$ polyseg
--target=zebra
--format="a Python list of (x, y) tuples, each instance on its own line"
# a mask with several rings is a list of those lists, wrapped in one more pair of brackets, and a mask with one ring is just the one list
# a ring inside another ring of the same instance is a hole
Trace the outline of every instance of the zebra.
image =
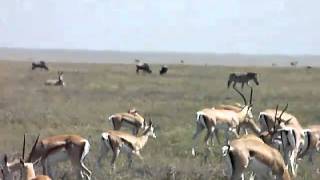
[(252, 80), (254, 81), (256, 85), (260, 85), (259, 84), (257, 77), (257, 73), (252, 72), (249, 72), (245, 73), (231, 73), (229, 76), (228, 82), (227, 84), (228, 88), (230, 87), (231, 83), (233, 83), (233, 87), (235, 87), (237, 83), (241, 83), (241, 88), (243, 89), (245, 82), (248, 86), (252, 87), (249, 85), (249, 81)]

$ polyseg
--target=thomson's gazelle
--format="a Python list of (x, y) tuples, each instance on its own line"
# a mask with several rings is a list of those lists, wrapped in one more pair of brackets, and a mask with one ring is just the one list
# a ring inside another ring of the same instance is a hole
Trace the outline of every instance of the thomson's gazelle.
[(97, 160), (97, 165), (99, 169), (101, 166), (101, 161), (103, 157), (106, 157), (110, 149), (113, 153), (113, 157), (111, 161), (112, 168), (115, 169), (115, 162), (119, 154), (119, 153), (123, 151), (127, 153), (128, 159), (128, 166), (131, 167), (132, 163), (132, 156), (133, 154), (137, 156), (141, 159), (143, 158), (140, 154), (140, 150), (146, 145), (149, 136), (156, 138), (156, 136), (154, 132), (154, 128), (151, 119), (148, 124), (148, 128), (144, 131), (142, 136), (137, 137), (131, 134), (125, 132), (112, 130), (102, 133), (101, 138), (101, 146), (100, 153)]

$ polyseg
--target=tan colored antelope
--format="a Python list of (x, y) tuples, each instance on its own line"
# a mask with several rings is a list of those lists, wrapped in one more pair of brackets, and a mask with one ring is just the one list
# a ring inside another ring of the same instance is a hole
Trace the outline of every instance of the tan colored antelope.
[(272, 134), (273, 138), (272, 142), (276, 142), (275, 139), (278, 141), (277, 145), (284, 156), (285, 163), (289, 166), (292, 173), (295, 178), (298, 167), (297, 158), (300, 150), (304, 143), (304, 130), (296, 117), (290, 114), (285, 112), (288, 107), (288, 103), (280, 113), (281, 116), (277, 117), (278, 109), (278, 105), (275, 110), (271, 109), (266, 110), (260, 113), (259, 117), (259, 121), (263, 130), (261, 131), (266, 131)]
[(133, 154), (137, 156), (141, 159), (143, 159), (140, 153), (140, 150), (146, 145), (149, 136), (156, 138), (152, 121), (150, 119), (148, 126), (148, 128), (144, 131), (142, 136), (137, 137), (128, 133), (120, 131), (110, 130), (101, 134), (101, 144), (100, 153), (97, 160), (97, 166), (99, 170), (101, 167), (101, 162), (102, 158), (106, 157), (110, 149), (113, 153), (113, 157), (111, 161), (112, 168), (115, 169), (115, 162), (120, 152), (124, 152), (123, 151), (127, 153), (128, 161), (128, 166), (131, 167), (132, 165), (132, 156)]
[[(34, 164), (37, 164), (35, 163), (39, 162), (40, 158), (34, 162), (25, 162), (24, 158), (25, 156), (25, 134), (24, 136), (23, 144), (23, 148), (22, 159), (21, 157), (19, 161), (14, 161), (10, 163), (9, 163), (6, 154), (4, 160), (4, 164), (1, 170), (3, 175), (3, 179), (6, 180), (13, 180), (13, 173), (16, 171), (21, 170), (21, 180), (50, 180), (52, 179), (48, 176), (44, 175), (35, 175)], [(37, 144), (39, 137), (40, 136), (38, 136), (34, 144)]]
[(50, 86), (65, 86), (65, 83), (63, 79), (63, 72), (58, 71), (58, 79), (52, 79), (46, 80), (45, 85)]
[[(308, 156), (308, 160), (313, 166), (314, 164), (314, 159), (315, 153), (320, 152), (320, 125), (310, 125), (304, 130), (305, 136), (304, 143), (303, 147), (301, 147), (298, 157), (299, 158), (303, 158), (306, 156)], [(317, 172), (319, 169), (318, 167), (318, 169)]]
[(244, 179), (244, 171), (248, 169), (252, 170), (254, 172), (257, 179), (273, 179), (272, 175), (276, 175), (276, 179), (287, 180), (291, 180), (290, 175), (282, 157), (280, 153), (275, 149), (271, 147), (266, 144), (259, 138), (253, 135), (245, 135), (244, 137), (231, 141), (230, 145), (222, 147), (223, 155), (227, 158), (227, 162), (229, 166), (228, 171), (229, 179), (233, 180)]
[(129, 109), (128, 112), (122, 113), (117, 113), (110, 116), (107, 118), (112, 122), (113, 126), (113, 129), (116, 130), (120, 130), (122, 126), (126, 126), (130, 128), (132, 128), (132, 132), (135, 136), (136, 135), (138, 134), (140, 129), (144, 130), (148, 128), (144, 118), (141, 116), (135, 108), (131, 108), (133, 109)]
[(41, 159), (41, 163), (43, 170), (43, 174), (48, 175), (52, 177), (51, 167), (59, 162), (64, 161), (69, 159), (77, 176), (77, 179), (84, 179), (85, 176), (89, 180), (91, 179), (91, 171), (84, 165), (84, 160), (88, 153), (89, 153), (90, 147), (89, 141), (77, 135), (56, 135), (58, 136), (53, 136), (45, 138), (36, 143), (35, 143), (27, 160), (29, 162), (35, 161), (40, 158)]
[[(256, 134), (260, 134), (260, 128), (256, 124), (253, 119), (252, 111), (252, 98), (253, 90), (251, 87), (250, 100), (250, 104), (248, 104), (246, 99), (242, 93), (235, 88), (234, 88), (240, 95), (243, 98), (245, 105), (239, 112), (232, 108), (230, 109), (223, 109), (207, 108), (197, 112), (196, 123), (196, 130), (192, 138), (194, 142), (192, 149), (192, 155), (195, 156), (195, 147), (197, 142), (197, 138), (204, 128), (208, 129), (207, 130), (207, 134), (205, 138), (206, 145), (209, 145), (209, 137), (211, 137), (211, 142), (213, 141), (214, 133), (217, 135), (217, 131), (220, 129), (224, 131), (225, 137), (225, 145), (229, 139), (229, 132), (233, 133), (237, 138), (239, 135), (237, 131), (240, 126), (247, 126), (251, 128)], [(216, 138), (218, 142), (219, 144), (219, 138)]]

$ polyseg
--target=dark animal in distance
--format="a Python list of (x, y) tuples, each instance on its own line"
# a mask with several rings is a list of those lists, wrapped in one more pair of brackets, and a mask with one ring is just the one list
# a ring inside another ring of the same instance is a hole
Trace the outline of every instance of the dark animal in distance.
[(152, 72), (150, 68), (149, 64), (145, 63), (140, 63), (136, 65), (136, 73), (139, 73), (140, 70), (144, 71), (142, 72), (146, 72), (150, 74), (152, 73)]
[(290, 64), (292, 67), (296, 67), (298, 65), (298, 61), (293, 61), (291, 62), (290, 63)]
[(256, 85), (260, 85), (259, 84), (257, 77), (257, 73), (252, 72), (248, 72), (246, 73), (231, 73), (229, 76), (228, 82), (227, 84), (228, 88), (230, 87), (231, 83), (233, 83), (233, 87), (235, 87), (237, 83), (241, 83), (241, 87), (243, 90), (244, 84), (247, 84), (249, 87), (249, 81), (252, 80), (254, 81)]
[(312, 69), (312, 66), (306, 66), (306, 69)]
[(37, 68), (44, 69), (48, 71), (49, 69), (45, 62), (43, 61), (39, 61), (41, 62), (32, 62), (32, 70), (33, 70)]
[(168, 66), (166, 65), (162, 65), (160, 70), (159, 74), (162, 75), (166, 74), (168, 70)]

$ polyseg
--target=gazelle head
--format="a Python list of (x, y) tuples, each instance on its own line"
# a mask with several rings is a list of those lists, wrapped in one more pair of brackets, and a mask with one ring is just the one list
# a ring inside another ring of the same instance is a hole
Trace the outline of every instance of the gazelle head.
[[(268, 144), (270, 144), (272, 141), (274, 137), (278, 135), (277, 133), (280, 133), (280, 130), (285, 128), (285, 127), (291, 120), (292, 119), (284, 120), (283, 121), (282, 115), (284, 114), (288, 107), (288, 104), (286, 104), (286, 105), (278, 117), (278, 111), (279, 105), (276, 106), (276, 108), (274, 118), (274, 122), (271, 118), (271, 117), (264, 115), (260, 115), (259, 120), (260, 122), (264, 121), (266, 124), (268, 128), (267, 130), (262, 133), (261, 133), (260, 137)], [(270, 121), (274, 123), (271, 125)]]
[(242, 98), (244, 102), (244, 106), (241, 110), (245, 112), (244, 120), (247, 121), (252, 120), (253, 118), (252, 109), (253, 105), (252, 101), (253, 93), (253, 89), (251, 86), (250, 90), (251, 88), (250, 92), (250, 96), (249, 103), (248, 103), (246, 98), (245, 97), (239, 90), (234, 87), (234, 89)]
[(155, 139), (156, 139), (156, 135), (154, 131), (154, 128), (153, 123), (151, 118), (150, 117), (147, 127), (148, 125), (147, 129), (142, 133), (145, 135), (150, 136)]
[(22, 167), (22, 177), (33, 176), (35, 176), (34, 168), (34, 164), (36, 164), (42, 159), (40, 158), (36, 159), (38, 160), (32, 161), (31, 160), (32, 153), (34, 153), (36, 145), (38, 144), (39, 136), (40, 136), (39, 134), (34, 144), (30, 153), (27, 161), (25, 159), (25, 134), (24, 136), (23, 144), (23, 148), (22, 157), (20, 159), (20, 163)]

